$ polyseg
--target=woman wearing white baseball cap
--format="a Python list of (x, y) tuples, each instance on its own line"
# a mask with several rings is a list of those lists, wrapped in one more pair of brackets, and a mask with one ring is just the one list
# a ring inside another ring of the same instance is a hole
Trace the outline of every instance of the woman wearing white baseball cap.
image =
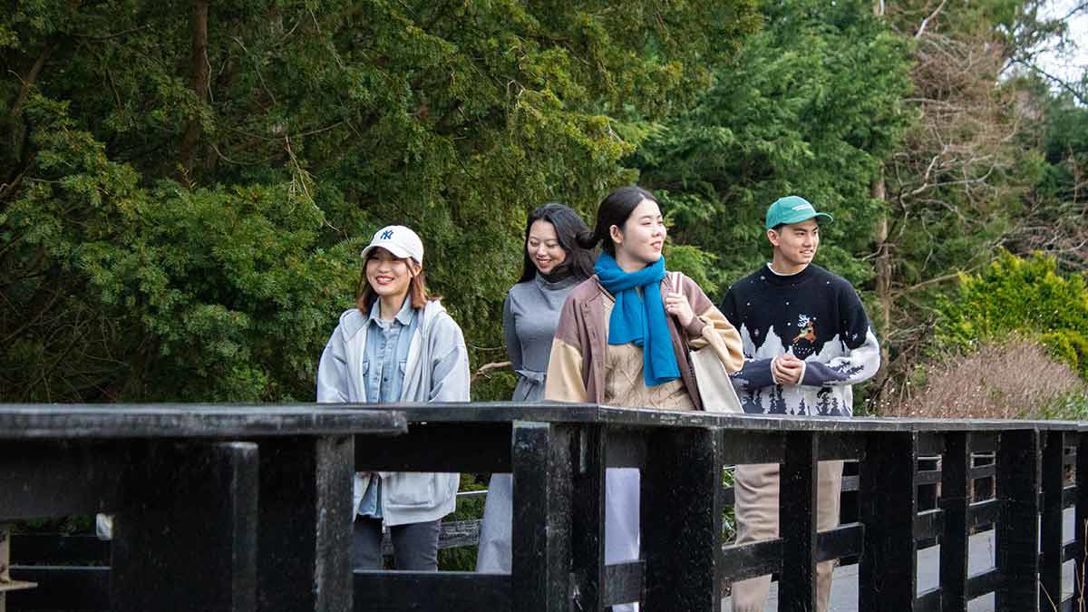
[[(427, 293), (423, 271), (423, 243), (415, 232), (405, 226), (388, 226), (379, 230), (360, 255), (364, 261), (356, 307), (343, 313), (322, 354), (317, 375), (317, 402), (328, 403), (452, 402), (469, 401), (469, 364), (462, 331), (438, 301)], [(455, 473), (368, 472), (356, 474), (354, 482), (352, 560), (355, 569), (382, 569), (381, 545), (383, 526), (391, 533), (397, 570), (437, 571), (437, 549), (441, 518), (453, 511), (460, 477)]]

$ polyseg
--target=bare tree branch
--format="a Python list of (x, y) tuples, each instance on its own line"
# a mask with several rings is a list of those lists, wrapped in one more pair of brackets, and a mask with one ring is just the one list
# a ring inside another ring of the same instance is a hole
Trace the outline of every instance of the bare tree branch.
[(472, 375), (471, 380), (474, 381), (480, 377), (485, 375), (492, 370), (501, 369), (511, 366), (511, 361), (503, 361), (501, 362), (493, 362), (485, 364), (476, 370)]
[(920, 23), (919, 28), (913, 38), (917, 40), (924, 34), (928, 24), (932, 19), (936, 18), (946, 5), (947, 0), (942, 0), (936, 9)]
[(1061, 78), (1051, 74), (1044, 70), (1034, 63), (1026, 61), (1018, 57), (1014, 57), (1011, 61), (1037, 73), (1052, 83), (1056, 85), (1074, 97), (1080, 104), (1084, 105), (1088, 104), (1088, 96), (1073, 86), (1067, 81)]

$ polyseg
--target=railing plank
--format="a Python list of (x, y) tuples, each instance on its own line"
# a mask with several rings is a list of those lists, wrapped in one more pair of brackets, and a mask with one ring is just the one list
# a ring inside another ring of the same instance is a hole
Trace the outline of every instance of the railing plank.
[(721, 434), (722, 440), (723, 464), (739, 464), (782, 463), (784, 456), (785, 435), (781, 432), (758, 432), (738, 430), (723, 430)]
[(351, 532), (343, 527), (352, 523), (352, 490), (344, 484), (352, 481), (354, 453), (354, 436), (320, 436), (269, 440), (261, 445), (260, 458), (258, 598), (262, 612), (295, 612), (351, 609), (352, 596), (351, 561), (349, 557)]
[(971, 503), (968, 507), (968, 526), (970, 530), (975, 530), (984, 526), (991, 526), (1002, 520), (1003, 512), (1003, 505), (999, 499), (989, 499), (984, 501)]
[(39, 583), (37, 588), (7, 594), (10, 610), (62, 610), (99, 611), (104, 612), (110, 610), (109, 589), (110, 572), (108, 567), (78, 567), (38, 565), (34, 566), (12, 566), (11, 572), (12, 577), (19, 580)]
[(512, 606), (519, 612), (565, 612), (569, 607), (570, 592), (569, 573), (571, 558), (572, 450), (575, 426), (529, 422), (515, 422), (513, 426), (513, 501), (514, 505), (512, 531)]
[(968, 474), (970, 463), (970, 432), (951, 432), (945, 435), (945, 452), (942, 459), (942, 489), (940, 503), (943, 515), (943, 525), (940, 558), (941, 610), (945, 612), (959, 612), (967, 609), (967, 595), (970, 527), (969, 523)]
[(1062, 559), (1063, 563), (1067, 561), (1076, 560), (1077, 556), (1078, 543), (1074, 540), (1063, 544), (1062, 551)]
[(977, 431), (972, 433), (971, 444), (971, 449), (972, 453), (992, 453), (996, 452), (998, 445), (998, 433), (990, 431)]
[(1039, 514), (1040, 454), (1039, 433), (1033, 429), (1023, 430), (1008, 430), (1001, 433), (998, 460), (997, 491), (1004, 507), (1004, 514), (996, 530), (997, 568), (1006, 579), (995, 595), (995, 607), (998, 612), (1029, 612), (1039, 610), (1039, 544), (1037, 524)]
[(913, 530), (916, 540), (920, 542), (931, 541), (938, 537), (943, 531), (945, 517), (941, 509), (933, 509), (919, 512), (915, 517)]
[(854, 432), (820, 432), (819, 460), (823, 461), (832, 460), (863, 460), (865, 455), (865, 436)]
[(647, 441), (642, 430), (620, 427), (612, 427), (604, 430), (602, 434), (607, 438), (606, 446), (607, 452), (604, 458), (607, 467), (625, 467), (640, 468), (645, 465), (647, 451), (646, 447)]
[(17, 440), (0, 442), (0, 491), (19, 491), (18, 495), (0, 494), (0, 519), (20, 519), (87, 514), (108, 510), (116, 506), (121, 494), (121, 480), (117, 477), (134, 461), (130, 454), (130, 445), (124, 442), (84, 440), (58, 441), (26, 441)]
[(777, 537), (776, 539), (753, 542), (745, 544), (727, 546), (723, 548), (722, 561), (722, 572), (724, 577), (735, 583), (746, 579), (781, 571), (783, 540)]
[[(626, 563), (614, 564), (605, 566), (605, 583), (603, 602), (604, 606), (612, 606), (641, 600), (645, 585), (645, 569), (643, 561), (635, 561)], [(581, 609), (591, 609), (582, 605)]]
[(1063, 526), (1064, 433), (1060, 431), (1050, 431), (1044, 433), (1042, 437), (1041, 479), (1042, 499), (1040, 522), (1041, 549), (1039, 587), (1039, 610), (1052, 610), (1055, 604), (1062, 599)]
[[(511, 423), (444, 423), (412, 422), (407, 434), (391, 438), (364, 436), (355, 446), (355, 465), (371, 470), (398, 471), (505, 473), (511, 472)], [(472, 453), (465, 453), (465, 441), (471, 441)]]
[(841, 524), (835, 528), (817, 534), (816, 562), (818, 562), (860, 555), (863, 549), (865, 529), (863, 524), (859, 523)]
[(1005, 577), (999, 569), (994, 568), (979, 574), (973, 575), (968, 579), (967, 592), (967, 599), (973, 599), (991, 593), (997, 593), (1006, 583)]
[(779, 583), (779, 603), (784, 610), (815, 610), (817, 593), (816, 576), (816, 551), (819, 438), (818, 434), (806, 432), (788, 432), (786, 436), (785, 459), (780, 472), (779, 517), (788, 517), (779, 521), (779, 532), (783, 541), (782, 552), (782, 574), (790, 578)]
[(649, 431), (647, 466), (643, 473), (641, 502), (642, 506), (643, 555), (646, 563), (646, 608), (652, 610), (719, 611), (721, 606), (721, 575), (722, 518), (723, 506), (721, 502), (722, 437), (716, 429), (673, 428)]
[(867, 460), (860, 465), (859, 505), (861, 522), (865, 524), (865, 544), (859, 570), (859, 609), (863, 612), (912, 612), (915, 603), (916, 579), (916, 545), (912, 530), (917, 507), (917, 488), (915, 482), (917, 455), (917, 434), (910, 432), (870, 436), (868, 441)]
[(190, 609), (244, 611), (256, 610), (257, 578), (258, 474), (258, 452), (256, 443), (193, 443), (150, 447), (146, 456), (123, 476), (125, 499), (114, 524), (110, 586), (110, 599), (114, 612)]
[(604, 532), (605, 508), (605, 458), (613, 441), (612, 436), (606, 436), (601, 426), (586, 425), (577, 434), (578, 452), (573, 476), (572, 521), (572, 549), (575, 591), (573, 595), (575, 603), (584, 610), (600, 610), (604, 604), (607, 581), (605, 565), (605, 536)]
[(92, 535), (30, 534), (12, 534), (11, 539), (11, 564), (16, 565), (26, 564), (45, 565), (108, 565), (110, 560), (110, 543)]
[(942, 455), (944, 451), (946, 432), (921, 432), (918, 438), (918, 453), (920, 457), (933, 457)]
[[(942, 612), (942, 607), (943, 594), (941, 587), (935, 587), (920, 594), (915, 601), (915, 612)], [(966, 611), (966, 608), (961, 609)]]
[(1081, 431), (1078, 435), (1076, 457), (1076, 471), (1075, 475), (1077, 492), (1074, 525), (1074, 538), (1076, 555), (1074, 565), (1074, 587), (1073, 608), (1079, 610), (1084, 609), (1088, 604), (1088, 597), (1085, 592), (1084, 587), (1088, 578), (1085, 574), (1088, 563), (1088, 433)]
[[(470, 572), (355, 571), (353, 581), (353, 587), (356, 594), (353, 609), (358, 612), (404, 612), (440, 609), (444, 612), (509, 612), (516, 609), (512, 606), (511, 576), (503, 574), (481, 574)], [(433, 606), (436, 602), (441, 602), (440, 606)]]

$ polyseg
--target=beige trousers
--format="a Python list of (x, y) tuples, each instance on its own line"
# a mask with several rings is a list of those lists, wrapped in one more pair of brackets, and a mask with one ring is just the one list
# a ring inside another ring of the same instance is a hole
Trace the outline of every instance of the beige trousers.
[[(738, 465), (735, 474), (735, 509), (737, 528), (737, 545), (779, 537), (779, 464)], [(836, 527), (839, 522), (840, 498), (842, 479), (842, 461), (821, 461), (818, 467), (817, 510), (817, 530), (824, 531)], [(764, 612), (772, 576), (766, 575), (733, 583), (732, 598), (734, 612)], [(827, 612), (829, 604), (833, 569), (838, 561), (831, 560), (817, 564), (817, 612)], [(783, 576), (780, 580), (788, 580), (790, 576)]]

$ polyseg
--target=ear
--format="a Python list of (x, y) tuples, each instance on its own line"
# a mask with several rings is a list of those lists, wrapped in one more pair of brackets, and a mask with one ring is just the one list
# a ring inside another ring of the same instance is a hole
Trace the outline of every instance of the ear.
[(609, 229), (609, 233), (611, 238), (614, 243), (618, 244), (622, 244), (623, 240), (623, 231), (616, 225), (612, 225)]
[(414, 277), (419, 275), (422, 270), (422, 265), (418, 263), (413, 259), (408, 259), (408, 265), (410, 276)]
[(780, 238), (779, 234), (776, 230), (772, 229), (766, 230), (766, 235), (769, 242), (775, 247), (779, 247)]

